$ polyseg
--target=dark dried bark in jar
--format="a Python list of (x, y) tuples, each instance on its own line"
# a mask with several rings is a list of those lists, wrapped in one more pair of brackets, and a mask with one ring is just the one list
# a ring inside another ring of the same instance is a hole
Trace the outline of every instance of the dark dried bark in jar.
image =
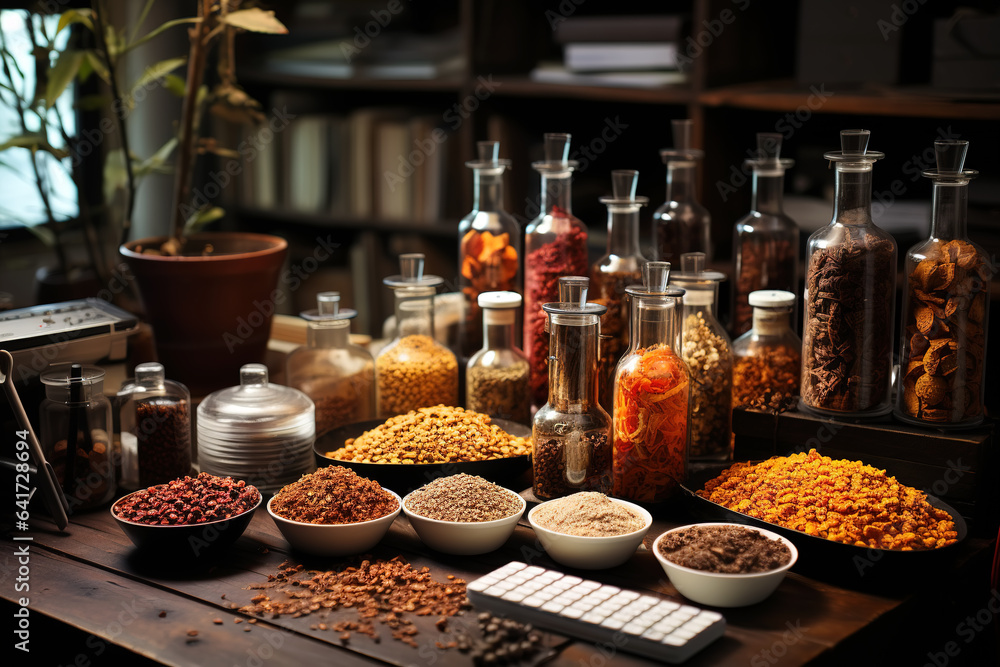
[(748, 301), (749, 294), (754, 291), (766, 289), (784, 290), (797, 293), (796, 265), (798, 261), (798, 248), (793, 246), (787, 239), (759, 238), (752, 235), (745, 235), (741, 243), (741, 254), (736, 268), (734, 306), (734, 320), (732, 326), (734, 337), (749, 331), (751, 327), (753, 310)]
[(168, 398), (156, 398), (136, 403), (136, 427), (139, 485), (145, 487), (166, 482), (188, 474), (191, 470), (191, 430), (190, 407), (188, 401), (175, 401)]

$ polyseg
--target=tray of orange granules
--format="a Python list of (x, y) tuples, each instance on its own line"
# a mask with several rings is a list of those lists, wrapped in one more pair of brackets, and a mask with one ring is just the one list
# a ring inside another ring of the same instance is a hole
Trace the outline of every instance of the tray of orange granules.
[(802, 567), (806, 569), (824, 568), (835, 576), (862, 577), (869, 573), (898, 574), (900, 565), (926, 566), (937, 560), (951, 557), (967, 533), (967, 525), (958, 512), (939, 499), (904, 484), (881, 470), (858, 461), (836, 460), (811, 451), (755, 462), (736, 462), (720, 472), (717, 467), (700, 471), (689, 478), (684, 487), (691, 510), (703, 518), (748, 524), (772, 530), (792, 540), (800, 550)]

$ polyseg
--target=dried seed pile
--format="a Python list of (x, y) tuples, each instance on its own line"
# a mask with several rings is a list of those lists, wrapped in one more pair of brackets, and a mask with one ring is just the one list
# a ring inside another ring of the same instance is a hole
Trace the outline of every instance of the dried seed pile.
[(246, 485), (244, 481), (226, 477), (219, 477), (203, 472), (194, 477), (186, 477), (138, 491), (128, 496), (113, 507), (118, 517), (128, 521), (150, 525), (187, 525), (232, 518), (253, 508), (260, 500), (261, 496), (256, 487)]
[[(364, 559), (356, 564), (332, 571), (305, 571), (302, 565), (293, 566), (283, 563), (276, 575), (269, 575), (266, 583), (251, 585), (248, 589), (264, 591), (252, 598), (250, 604), (239, 609), (244, 613), (275, 618), (286, 615), (295, 618), (311, 614), (321, 621), (309, 627), (314, 630), (339, 632), (341, 641), (347, 643), (353, 631), (368, 636), (377, 642), (379, 637), (374, 624), (384, 625), (390, 629), (392, 637), (415, 648), (418, 629), (405, 615), (411, 613), (418, 616), (438, 616), (437, 627), (443, 631), (448, 619), (468, 607), (465, 580), (453, 578), (446, 582), (433, 581), (428, 567), (416, 569), (398, 555), (389, 561)], [(357, 609), (358, 621), (325, 622), (331, 612), (350, 608)]]
[(683, 358), (691, 374), (690, 421), (690, 456), (700, 458), (713, 458), (728, 459), (731, 451), (732, 433), (731, 428), (732, 406), (732, 359), (729, 346), (724, 338), (711, 329), (701, 313), (691, 313), (684, 320)]
[(536, 442), (532, 459), (533, 473), (533, 491), (539, 499), (549, 499), (567, 495), (580, 490), (611, 491), (612, 479), (613, 447), (607, 433), (602, 431), (592, 431), (577, 437), (547, 437)]
[(454, 354), (427, 335), (409, 335), (403, 337), (395, 344), (383, 351), (376, 360), (376, 368), (379, 410), (379, 417), (390, 417), (423, 407), (441, 404), (458, 405), (458, 364)]
[(469, 369), (467, 375), (467, 396), (466, 405), (469, 410), (486, 414), (498, 418), (511, 420), (523, 424), (530, 424), (530, 399), (528, 392), (529, 365), (525, 360), (509, 367), (495, 368), (474, 366)]
[(777, 539), (772, 539), (755, 530), (740, 526), (724, 525), (695, 525), (668, 534), (659, 541), (658, 546), (661, 555), (668, 560), (681, 566), (704, 571), (731, 574), (754, 573), (764, 572), (784, 566), (791, 558), (791, 551), (786, 544)]
[(364, 522), (386, 516), (398, 508), (398, 502), (394, 496), (386, 491), (375, 481), (358, 476), (353, 470), (340, 466), (329, 466), (303, 476), (297, 481), (282, 488), (275, 496), (271, 504), (272, 512), (284, 518), (301, 522), (321, 524), (340, 524)]
[(534, 522), (544, 528), (560, 533), (578, 536), (597, 537), (625, 535), (642, 529), (645, 524), (645, 518), (631, 508), (614, 501), (601, 492), (581, 492), (551, 502), (539, 507), (533, 515)]
[(353, 462), (407, 464), (478, 461), (526, 455), (530, 453), (530, 440), (509, 435), (492, 422), (489, 416), (460, 408), (438, 405), (419, 409), (389, 419), (381, 425), (345, 442), (345, 447), (325, 454), (334, 459)]
[(441, 477), (411, 493), (405, 501), (406, 509), (420, 516), (437, 520), (459, 522), (483, 522), (497, 520), (508, 517), (521, 510), (522, 504), (518, 496), (508, 490), (480, 477), (463, 473), (446, 477)]

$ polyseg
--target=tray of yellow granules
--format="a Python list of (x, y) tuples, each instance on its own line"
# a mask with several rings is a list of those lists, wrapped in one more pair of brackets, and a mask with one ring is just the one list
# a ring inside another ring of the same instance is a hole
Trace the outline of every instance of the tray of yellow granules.
[(317, 439), (314, 448), (318, 466), (339, 465), (351, 468), (359, 475), (372, 479), (402, 495), (442, 476), (463, 473), (479, 476), (502, 485), (511, 482), (530, 469), (531, 429), (524, 425), (457, 407), (439, 405), (419, 409), (384, 420), (365, 421), (338, 428)]
[(714, 468), (692, 475), (685, 487), (692, 509), (702, 516), (754, 525), (778, 532), (794, 542), (802, 554), (801, 562), (814, 568), (834, 568), (837, 574), (862, 577), (869, 573), (884, 575), (901, 564), (921, 564), (953, 554), (953, 547), (966, 537), (968, 527), (958, 512), (940, 500), (905, 485), (883, 471), (858, 461), (835, 460), (813, 451), (755, 462), (737, 462), (721, 472)]

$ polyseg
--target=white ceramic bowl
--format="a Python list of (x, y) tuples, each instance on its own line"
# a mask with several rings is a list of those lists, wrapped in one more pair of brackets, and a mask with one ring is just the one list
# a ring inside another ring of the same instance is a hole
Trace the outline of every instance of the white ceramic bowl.
[(319, 524), (296, 521), (277, 516), (272, 509), (273, 497), (267, 502), (267, 510), (284, 538), (295, 549), (320, 556), (341, 556), (359, 554), (372, 548), (382, 539), (401, 510), (402, 503), (398, 495), (388, 489), (384, 489), (397, 500), (397, 508), (386, 516), (363, 522), (340, 524)]
[(520, 495), (506, 489), (505, 490), (520, 501), (520, 507), (513, 515), (497, 520), (481, 522), (464, 522), (437, 520), (413, 513), (405, 505), (412, 492), (403, 499), (403, 510), (420, 539), (429, 547), (445, 553), (457, 555), (477, 555), (496, 550), (506, 542), (513, 532), (526, 507), (526, 503)]
[(528, 520), (543, 548), (552, 559), (566, 566), (581, 569), (605, 569), (620, 565), (628, 560), (640, 545), (652, 522), (652, 517), (648, 511), (638, 505), (614, 498), (610, 500), (628, 507), (639, 513), (645, 519), (642, 529), (624, 535), (603, 537), (578, 536), (557, 532), (538, 525), (534, 519), (535, 513), (553, 500), (535, 506), (528, 514)]
[[(794, 544), (781, 535), (756, 527), (730, 523), (701, 523), (675, 528), (660, 535), (654, 542), (652, 550), (672, 584), (683, 596), (696, 603), (718, 607), (739, 607), (755, 604), (767, 598), (777, 589), (787, 572), (797, 562), (798, 552)], [(791, 553), (791, 560), (782, 567), (762, 573), (734, 574), (714, 573), (681, 566), (666, 559), (659, 550), (660, 541), (667, 535), (694, 526), (737, 526), (755, 531), (771, 539), (777, 539), (786, 545)]]

